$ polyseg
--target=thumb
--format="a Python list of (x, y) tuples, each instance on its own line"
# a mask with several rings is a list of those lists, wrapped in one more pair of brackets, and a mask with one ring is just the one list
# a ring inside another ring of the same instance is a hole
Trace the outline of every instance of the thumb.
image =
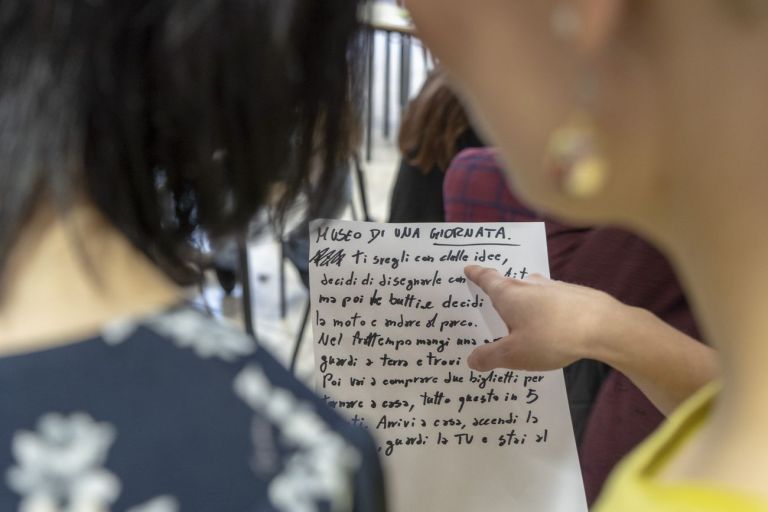
[(489, 344), (476, 348), (470, 355), (467, 360), (468, 366), (475, 371), (485, 372), (499, 368), (508, 368), (510, 361), (512, 339), (508, 336)]

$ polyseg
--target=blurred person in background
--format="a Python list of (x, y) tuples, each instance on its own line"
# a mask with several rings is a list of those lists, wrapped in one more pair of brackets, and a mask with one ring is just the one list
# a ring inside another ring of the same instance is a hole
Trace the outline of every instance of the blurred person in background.
[(419, 93), (411, 102), (405, 112), (401, 125), (398, 144), (402, 157), (391, 197), (389, 222), (403, 223), (410, 222), (444, 222), (443, 185), (445, 172), (452, 159), (463, 149), (485, 146), (476, 134), (460, 101), (451, 90), (444, 72), (437, 68), (431, 72)]
[[(270, 198), (278, 218), (300, 191), (312, 190), (311, 204), (326, 194), (346, 150), (347, 129), (340, 114), (349, 105), (351, 64), (355, 62), (358, 2), (351, 0), (246, 2), (223, 0), (201, 2), (141, 0), (109, 2), (10, 0), (0, 6), (0, 376), (0, 510), (32, 512), (129, 510), (133, 512), (212, 511), (384, 511), (383, 486), (374, 446), (368, 435), (348, 426), (247, 336), (212, 321), (186, 306), (183, 287), (199, 282), (205, 266), (193, 241), (200, 233), (213, 240), (242, 232)], [(321, 163), (310, 177), (310, 161)]]
[[(481, 0), (470, 6), (457, 0), (410, 0), (408, 4), (421, 34), (453, 78), (488, 137), (500, 147), (516, 192), (541, 209), (583, 224), (613, 223), (637, 230), (662, 248), (678, 271), (706, 339), (720, 351), (723, 381), (706, 387), (679, 408), (662, 429), (623, 462), (596, 507), (600, 511), (768, 511), (768, 445), (763, 428), (768, 420), (768, 321), (765, 312), (768, 302), (768, 239), (762, 233), (768, 211), (765, 132), (768, 104), (768, 5), (764, 0), (547, 0), (536, 2)], [(511, 335), (497, 343), (492, 365), (539, 370), (557, 368), (580, 356), (572, 347), (533, 347), (517, 344)], [(467, 274), (490, 294), (496, 308), (509, 325), (514, 326), (519, 298), (546, 282), (506, 280), (493, 271), (470, 267)], [(680, 366), (681, 353), (661, 358), (651, 349), (644, 365), (654, 371), (648, 385), (667, 382), (701, 363), (692, 355), (688, 366)], [(609, 347), (601, 346), (603, 361), (615, 358)], [(527, 302), (529, 316), (541, 305)], [(695, 345), (671, 347), (682, 353)], [(649, 329), (642, 321), (636, 329)]]

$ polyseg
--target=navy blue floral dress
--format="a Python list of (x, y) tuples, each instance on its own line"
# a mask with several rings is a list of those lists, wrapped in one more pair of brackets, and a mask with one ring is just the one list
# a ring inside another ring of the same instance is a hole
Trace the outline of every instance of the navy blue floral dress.
[(265, 511), (310, 512), (384, 511), (381, 473), (373, 443), (365, 433), (347, 425), (249, 338), (185, 306), (134, 322), (123, 322), (109, 326), (99, 337), (27, 355), (0, 358), (0, 512), (234, 512)]

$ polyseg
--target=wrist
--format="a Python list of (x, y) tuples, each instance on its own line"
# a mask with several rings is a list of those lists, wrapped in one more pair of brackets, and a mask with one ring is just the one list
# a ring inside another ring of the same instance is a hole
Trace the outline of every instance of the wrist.
[(651, 318), (653, 314), (644, 309), (623, 304), (612, 298), (613, 303), (604, 309), (599, 325), (585, 349), (585, 357), (602, 362), (622, 372), (627, 362), (633, 359), (632, 350), (641, 345), (633, 342), (632, 337), (644, 332), (648, 325), (652, 325)]

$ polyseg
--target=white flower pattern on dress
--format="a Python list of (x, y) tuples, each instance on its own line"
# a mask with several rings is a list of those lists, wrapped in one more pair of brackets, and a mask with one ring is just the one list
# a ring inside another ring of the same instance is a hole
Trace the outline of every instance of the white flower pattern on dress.
[(96, 422), (86, 414), (78, 413), (68, 417), (57, 414), (48, 414), (38, 422), (38, 432), (22, 431), (14, 435), (12, 449), (18, 465), (9, 470), (7, 477), (9, 487), (23, 497), (20, 507), (22, 512), (75, 511), (101, 512), (109, 509), (120, 493), (120, 482), (114, 475), (102, 467), (106, 460), (108, 452), (117, 435), (115, 429), (109, 424)]
[(102, 328), (102, 337), (108, 345), (116, 346), (125, 341), (134, 333), (138, 326), (136, 320), (131, 318), (123, 318), (125, 319), (113, 320)]
[(200, 357), (205, 359), (215, 357), (229, 362), (233, 362), (254, 352), (256, 348), (254, 340), (247, 335), (221, 324), (191, 309), (179, 309), (179, 310), (155, 316), (147, 321), (147, 325), (160, 334), (169, 337), (180, 347), (192, 349)]
[[(108, 423), (98, 423), (86, 413), (76, 413), (69, 416), (51, 413), (44, 416), (39, 420), (36, 432), (22, 431), (15, 434), (12, 443), (12, 451), (18, 463), (7, 472), (7, 485), (22, 497), (18, 512), (108, 512), (121, 493), (121, 484), (118, 478), (104, 467), (110, 449), (116, 438), (116, 429)], [(177, 512), (179, 508), (175, 498), (164, 496), (132, 509), (128, 512)]]
[[(347, 512), (352, 509), (354, 474), (363, 462), (360, 453), (322, 419), (312, 407), (287, 390), (273, 385), (260, 367), (251, 364), (239, 373), (234, 382), (234, 391), (255, 412), (250, 434), (255, 456), (251, 462), (253, 473), (263, 479), (281, 470), (269, 483), (268, 496), (270, 503), (280, 512), (315, 512), (319, 503), (329, 503), (331, 512)], [(21, 497), (18, 512), (109, 512), (120, 496), (122, 485), (118, 477), (105, 467), (110, 449), (117, 439), (117, 429), (108, 423), (95, 421), (90, 415), (80, 412), (68, 416), (52, 413), (39, 419), (36, 431), (21, 431), (14, 434), (12, 449), (17, 464), (6, 473), (7, 485)], [(257, 351), (255, 341), (246, 335), (210, 319), (190, 308), (161, 313), (142, 321), (128, 319), (105, 326), (102, 336), (108, 345), (118, 345), (129, 339), (141, 324), (170, 339), (178, 348), (191, 349), (202, 359), (216, 358), (232, 363)], [(161, 496), (129, 509), (125, 512), (180, 512), (181, 505), (174, 496)], [(293, 451), (280, 466), (281, 456), (272, 437), (271, 425), (277, 428), (283, 445)]]
[(297, 450), (289, 457), (283, 471), (272, 480), (269, 487), (269, 497), (272, 504), (281, 512), (314, 512), (319, 501), (330, 502), (332, 512), (345, 512), (352, 509), (353, 495), (353, 475), (360, 465), (362, 458), (358, 451), (328, 426), (309, 405), (302, 403), (288, 391), (272, 386), (268, 378), (259, 367), (250, 364), (237, 377), (234, 384), (236, 394), (258, 414), (262, 414), (280, 428), (285, 443)]
[(180, 506), (177, 500), (170, 496), (163, 496), (154, 499), (142, 505), (130, 509), (126, 512), (177, 512), (180, 510)]

